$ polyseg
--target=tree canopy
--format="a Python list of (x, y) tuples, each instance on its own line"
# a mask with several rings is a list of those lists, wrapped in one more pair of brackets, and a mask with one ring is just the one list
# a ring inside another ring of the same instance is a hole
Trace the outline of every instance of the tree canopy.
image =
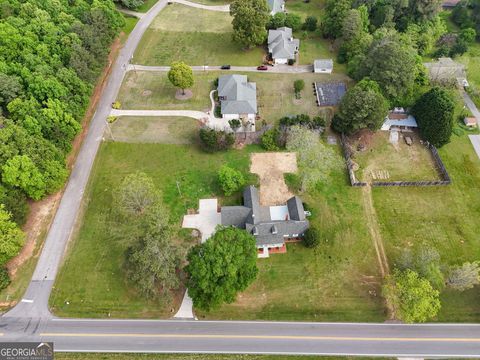
[(232, 24), (233, 26), (233, 40), (237, 42), (246, 48), (251, 48), (259, 45), (263, 43), (267, 36), (266, 26), (269, 19), (269, 11), (267, 3), (265, 0), (234, 0), (230, 6), (230, 14), (233, 18)]
[(332, 127), (337, 131), (342, 133), (351, 134), (361, 129), (366, 128), (373, 130), (378, 130), (381, 126), (388, 112), (388, 103), (383, 96), (381, 92), (378, 84), (374, 81), (368, 79), (364, 79), (349, 90), (343, 98), (340, 104), (338, 113), (334, 117), (332, 121)]
[(455, 103), (446, 89), (435, 87), (426, 93), (417, 101), (412, 109), (412, 113), (416, 119), (421, 133), (424, 138), (436, 147), (441, 147), (449, 142), (453, 128)]
[(403, 271), (395, 270), (394, 274), (388, 277), (383, 289), (384, 294), (387, 300), (393, 308), (397, 318), (407, 323), (424, 322), (435, 317), (440, 309), (439, 291), (434, 289), (428, 280), (422, 278), (415, 272), (411, 270), (407, 270)]
[(13, 257), (17, 255), (23, 244), (24, 240), (24, 234), (18, 227), (11, 219), (11, 214), (5, 210), (4, 205), (0, 203), (0, 263), (4, 264)]
[(189, 263), (185, 269), (188, 276), (188, 284), (189, 294), (192, 298), (195, 307), (205, 310), (213, 309), (224, 303), (230, 303), (234, 301), (238, 292), (245, 290), (252, 281), (256, 278), (258, 271), (256, 264), (257, 257), (256, 242), (254, 237), (244, 230), (232, 227), (217, 229), (216, 233), (204, 243), (191, 248), (187, 257)]
[(324, 37), (331, 38), (339, 38), (342, 34), (342, 28), (344, 21), (347, 16), (350, 9), (352, 5), (350, 0), (327, 0), (325, 8), (325, 12), (324, 16), (322, 20), (322, 25), (321, 29)]
[(245, 184), (245, 180), (243, 174), (239, 171), (232, 168), (228, 166), (224, 165), (219, 169), (218, 174), (218, 179), (221, 187), (225, 195), (229, 196), (230, 195), (237, 191)]
[(173, 62), (170, 69), (168, 73), (168, 79), (173, 85), (182, 89), (182, 92), (185, 93), (185, 89), (192, 87), (194, 83), (194, 78), (192, 68), (183, 62)]

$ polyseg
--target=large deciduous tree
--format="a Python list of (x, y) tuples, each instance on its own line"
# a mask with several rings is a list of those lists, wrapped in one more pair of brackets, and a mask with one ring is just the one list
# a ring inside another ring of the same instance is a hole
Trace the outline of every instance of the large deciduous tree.
[(287, 150), (297, 153), (299, 169), (299, 174), (301, 190), (305, 191), (315, 186), (320, 182), (327, 181), (329, 175), (332, 171), (340, 169), (342, 164), (341, 159), (337, 153), (331, 148), (325, 145), (320, 139), (318, 132), (309, 129), (303, 126), (296, 125), (289, 128), (288, 131), (286, 146)]
[(235, 0), (230, 6), (230, 14), (233, 18), (232, 24), (233, 28), (233, 40), (237, 42), (248, 49), (262, 44), (265, 40), (267, 35), (266, 26), (269, 19), (269, 9), (265, 0)]
[(143, 214), (151, 207), (160, 201), (160, 195), (155, 186), (151, 178), (142, 172), (135, 172), (137, 173), (130, 174), (125, 177), (115, 193), (115, 202), (120, 213), (127, 216), (130, 215), (137, 216)]
[(134, 237), (135, 244), (127, 250), (127, 278), (134, 283), (136, 288), (147, 298), (153, 298), (161, 293), (166, 300), (171, 300), (171, 290), (178, 288), (179, 282), (177, 272), (180, 262), (179, 253), (177, 247), (173, 244), (170, 226), (168, 224), (168, 214), (158, 202), (139, 218), (132, 221), (138, 221), (137, 230), (132, 233)]
[(0, 264), (5, 264), (8, 260), (17, 255), (23, 244), (24, 240), (24, 234), (18, 227), (11, 219), (11, 214), (5, 210), (4, 204), (0, 204)]
[(5, 184), (22, 189), (29, 197), (35, 200), (39, 200), (45, 193), (45, 184), (43, 176), (31, 159), (26, 155), (17, 155), (6, 161), (2, 168), (2, 179)]
[(437, 147), (441, 147), (449, 142), (453, 128), (455, 104), (450, 94), (444, 88), (435, 87), (426, 93), (417, 101), (412, 109), (412, 113), (416, 118), (420, 131), (423, 137), (432, 144)]
[(388, 99), (393, 100), (397, 99), (408, 94), (412, 91), (417, 74), (416, 55), (414, 49), (401, 42), (397, 33), (393, 32), (382, 34), (376, 39), (372, 43), (363, 62), (362, 63), (357, 74), (357, 78), (362, 78), (367, 76), (378, 83), (384, 94)]
[(352, 5), (350, 0), (327, 0), (325, 8), (325, 14), (323, 17), (321, 26), (322, 32), (324, 37), (329, 38), (339, 38), (342, 34), (342, 28), (344, 21), (348, 14), (348, 11), (351, 9)]
[(257, 254), (255, 238), (244, 230), (232, 227), (219, 228), (215, 234), (204, 243), (191, 248), (187, 257), (189, 263), (185, 269), (188, 275), (188, 284), (189, 294), (193, 300), (194, 306), (204, 310), (214, 309), (223, 303), (230, 303), (234, 301), (238, 292), (245, 290), (252, 281), (256, 278), (258, 271), (256, 264)]
[(218, 174), (218, 180), (222, 189), (224, 193), (228, 196), (237, 191), (245, 184), (245, 180), (243, 174), (239, 171), (232, 168), (228, 166), (224, 165), (219, 169)]
[(183, 62), (173, 62), (170, 69), (168, 73), (168, 79), (173, 85), (182, 89), (182, 93), (185, 94), (185, 89), (192, 87), (194, 83), (194, 79), (193, 72), (190, 66), (189, 66)]
[(368, 79), (364, 79), (347, 92), (341, 101), (338, 113), (334, 117), (332, 121), (332, 127), (337, 131), (342, 133), (351, 134), (361, 129), (366, 128), (374, 131), (380, 128), (388, 111), (388, 103), (383, 96), (381, 92), (378, 84), (374, 81)]
[(392, 307), (395, 315), (398, 319), (408, 323), (423, 322), (435, 317), (441, 306), (439, 298), (439, 291), (434, 289), (427, 279), (422, 278), (415, 272), (411, 270), (407, 270), (403, 271), (395, 270), (394, 273), (387, 278), (383, 290), (384, 296)]

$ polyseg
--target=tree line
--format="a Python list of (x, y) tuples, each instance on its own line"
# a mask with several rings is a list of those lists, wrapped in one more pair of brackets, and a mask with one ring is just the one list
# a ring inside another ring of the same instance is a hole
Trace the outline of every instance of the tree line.
[(116, 9), (112, 0), (45, 1), (38, 0), (0, 0), (0, 204), (0, 235), (4, 251), (0, 257), (0, 268), (22, 247), (17, 232), (10, 231), (14, 223), (17, 230), (25, 221), (28, 212), (27, 199), (38, 200), (62, 187), (68, 175), (65, 159), (71, 148), (72, 141), (81, 128), (81, 122), (87, 108), (95, 82), (105, 63), (112, 41), (124, 23), (123, 17)]

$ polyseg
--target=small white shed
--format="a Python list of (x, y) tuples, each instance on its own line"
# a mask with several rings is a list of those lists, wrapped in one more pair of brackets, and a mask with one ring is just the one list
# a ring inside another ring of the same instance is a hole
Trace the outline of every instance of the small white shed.
[(333, 60), (331, 59), (318, 59), (314, 61), (314, 73), (325, 73), (329, 74), (332, 73), (333, 69)]

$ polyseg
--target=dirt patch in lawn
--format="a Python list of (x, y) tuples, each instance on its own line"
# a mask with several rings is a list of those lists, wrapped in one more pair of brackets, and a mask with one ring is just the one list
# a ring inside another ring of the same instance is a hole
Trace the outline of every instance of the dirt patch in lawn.
[(250, 172), (258, 175), (260, 179), (260, 205), (278, 205), (285, 204), (287, 200), (293, 196), (294, 194), (290, 192), (285, 182), (284, 175), (286, 173), (296, 173), (298, 169), (297, 166), (297, 162), (296, 153), (253, 153), (251, 156), (251, 161)]

